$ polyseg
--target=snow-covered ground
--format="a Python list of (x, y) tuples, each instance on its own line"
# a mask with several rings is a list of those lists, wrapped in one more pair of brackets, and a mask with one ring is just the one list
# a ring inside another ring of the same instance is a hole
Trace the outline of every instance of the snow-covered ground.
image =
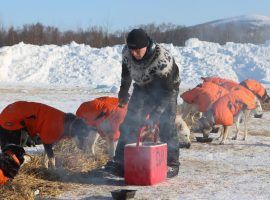
[[(270, 184), (269, 180), (270, 168), (270, 135), (268, 126), (270, 118), (270, 113), (266, 113), (262, 119), (251, 119), (249, 126), (251, 134), (246, 141), (237, 140), (237, 141), (228, 140), (228, 145), (218, 145), (216, 141), (210, 144), (193, 143), (191, 149), (181, 150), (181, 166), (179, 176), (153, 187), (139, 187), (123, 186), (123, 181), (113, 181), (94, 184), (78, 184), (77, 191), (68, 191), (58, 198), (61, 199), (111, 199), (109, 191), (124, 187), (138, 189), (135, 199), (241, 199), (270, 199)], [(121, 64), (121, 52), (122, 46), (109, 47), (98, 49), (74, 43), (60, 47), (52, 45), (40, 47), (21, 43), (11, 47), (0, 48), (0, 94), (0, 111), (8, 104), (18, 100), (24, 100), (40, 102), (53, 106), (66, 112), (75, 112), (81, 103), (103, 95), (116, 96), (120, 84)], [(215, 75), (240, 81), (247, 78), (253, 78), (267, 85), (270, 83), (270, 43), (262, 45), (228, 43), (223, 46), (213, 43), (203, 42), (196, 39), (188, 40), (186, 47), (176, 47), (170, 44), (165, 45), (173, 54), (181, 72), (182, 87), (189, 87), (198, 84), (201, 76)]]
[[(100, 200), (111, 199), (110, 191), (122, 188), (137, 189), (135, 199), (155, 200), (160, 199), (168, 199), (172, 200), (179, 199), (184, 199), (188, 200), (193, 199), (224, 199), (228, 200), (235, 199), (270, 199), (270, 181), (269, 177), (270, 171), (270, 132), (268, 126), (270, 119), (270, 112), (267, 112), (262, 119), (256, 119), (252, 118), (248, 128), (251, 134), (246, 141), (242, 141), (240, 136), (238, 141), (228, 140), (227, 145), (218, 145), (217, 140), (211, 144), (193, 143), (191, 149), (181, 149), (181, 166), (179, 176), (175, 178), (155, 186), (140, 187), (136, 186), (124, 186), (123, 180), (100, 179), (97, 181), (89, 180), (89, 184), (86, 184), (84, 179), (83, 184), (76, 183), (78, 188), (73, 191), (67, 191), (56, 199), (98, 199)], [(74, 112), (80, 103), (89, 99), (104, 95), (116, 95), (113, 93), (101, 93), (85, 89), (71, 90), (57, 88), (55, 89), (16, 87), (17, 88), (0, 89), (1, 94), (0, 99), (0, 105), (2, 109), (8, 102), (12, 102), (16, 100), (27, 100), (43, 102), (68, 112)], [(43, 148), (27, 150), (31, 152), (38, 151)], [(213, 137), (218, 137), (214, 134)]]
[[(163, 200), (168, 199), (173, 200), (178, 199), (184, 200), (197, 199), (214, 200), (218, 199), (227, 200), (246, 200), (250, 199), (265, 200), (270, 198), (270, 181), (269, 177), (270, 171), (270, 134), (268, 126), (270, 118), (270, 114), (268, 111), (262, 119), (258, 119), (252, 118), (248, 128), (253, 135), (248, 135), (247, 141), (242, 141), (241, 137), (236, 141), (229, 139), (226, 145), (220, 145), (215, 141), (209, 144), (205, 144), (194, 142), (190, 149), (181, 149), (181, 153), (180, 157), (181, 163), (180, 173), (177, 177), (155, 186), (124, 186), (122, 181), (117, 180), (106, 183), (106, 179), (102, 184), (81, 185), (79, 190), (68, 192), (60, 196), (59, 199), (110, 199), (110, 191), (121, 188), (136, 189), (136, 199), (141, 199), (154, 200), (161, 199)], [(218, 137), (214, 133), (211, 137)]]
[[(214, 200), (218, 199), (227, 200), (250, 200), (254, 199), (259, 200), (266, 200), (270, 198), (270, 182), (269, 178), (270, 170), (270, 155), (269, 151), (270, 145), (270, 138), (268, 134), (268, 137), (262, 136), (250, 136), (247, 141), (234, 141), (230, 140), (227, 145), (219, 145), (215, 142), (212, 144), (193, 143), (191, 149), (183, 149), (181, 152), (181, 166), (179, 176), (155, 186), (146, 186), (142, 187), (134, 186), (122, 186), (123, 182), (116, 181), (100, 184), (80, 185), (78, 190), (65, 193), (58, 198), (61, 199), (110, 199), (110, 191), (121, 188), (137, 189), (135, 199), (160, 200), (174, 200), (178, 199), (184, 200), (197, 199)], [(113, 182), (116, 186), (112, 186)]]

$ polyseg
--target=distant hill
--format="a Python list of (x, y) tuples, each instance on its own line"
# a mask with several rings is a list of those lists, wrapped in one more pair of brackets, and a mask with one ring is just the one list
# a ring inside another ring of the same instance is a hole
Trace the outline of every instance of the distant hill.
[(188, 39), (193, 37), (204, 41), (217, 42), (221, 44), (228, 42), (247, 43), (251, 43), (258, 44), (263, 43), (268, 40), (270, 40), (270, 16), (254, 15), (249, 15), (247, 16), (242, 16), (224, 19), (218, 20), (213, 21), (197, 25), (188, 27), (186, 27), (187, 35)]

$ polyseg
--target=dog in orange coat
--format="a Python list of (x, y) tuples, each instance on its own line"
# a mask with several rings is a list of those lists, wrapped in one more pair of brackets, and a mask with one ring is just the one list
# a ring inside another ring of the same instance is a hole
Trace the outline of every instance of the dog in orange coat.
[[(113, 159), (117, 143), (120, 136), (119, 128), (125, 117), (127, 110), (128, 104), (124, 105), (123, 107), (119, 107), (119, 98), (105, 96), (105, 97), (96, 98), (94, 100), (82, 103), (77, 110), (76, 115), (82, 118), (86, 121), (88, 125), (97, 129), (97, 132), (92, 131), (89, 135), (87, 142), (83, 143), (86, 145), (84, 148), (85, 149), (90, 146), (91, 154), (95, 155), (95, 144), (100, 135), (106, 142), (107, 146), (107, 150), (110, 159)], [(184, 147), (189, 148), (191, 144), (190, 139), (190, 131), (186, 124), (183, 120), (180, 115), (176, 115), (176, 127), (179, 135), (181, 139), (179, 142)], [(153, 132), (147, 129), (145, 129), (141, 134), (142, 140), (153, 140)]]
[(0, 116), (0, 135), (1, 147), (11, 143), (21, 145), (25, 142), (21, 142), (21, 134), (20, 134), (22, 130), (27, 131), (27, 132), (31, 138), (38, 136), (43, 144), (45, 149), (44, 164), (46, 168), (50, 167), (55, 168), (55, 160), (54, 153), (52, 147), (58, 141), (63, 138), (75, 138), (77, 146), (81, 148), (87, 137), (90, 130), (94, 130), (84, 122), (84, 120), (70, 113), (65, 113), (57, 109), (44, 104), (33, 102), (22, 101), (18, 101), (7, 106), (2, 112)]
[(247, 88), (248, 89), (255, 95), (264, 103), (269, 103), (270, 99), (269, 95), (268, 95), (266, 90), (264, 86), (259, 82), (253, 79), (247, 79), (243, 81), (239, 84)]
[[(112, 159), (114, 155), (116, 146), (120, 135), (119, 127), (123, 121), (125, 117), (127, 110), (127, 104), (122, 108), (118, 107), (119, 103), (119, 98), (105, 96), (105, 97), (96, 98), (94, 100), (82, 103), (77, 110), (76, 115), (84, 119), (88, 125), (97, 129), (97, 131), (89, 134), (88, 140), (85, 144), (90, 146), (91, 153), (95, 156), (95, 143), (100, 135), (106, 141), (107, 145), (107, 149), (110, 159)], [(87, 149), (86, 145), (84, 148)]]
[[(246, 126), (247, 121), (247, 117), (249, 114), (249, 112), (257, 107), (256, 101), (256, 97), (248, 90), (239, 85), (239, 86), (233, 88), (231, 92), (215, 101), (211, 108), (207, 110), (203, 117), (199, 121), (198, 126), (195, 128), (203, 132), (204, 137), (208, 137), (209, 131), (215, 125), (222, 125), (224, 129), (221, 133), (220, 137), (222, 137), (220, 144), (224, 144), (227, 138), (229, 129), (237, 119), (240, 119), (239, 115), (244, 114), (245, 118), (245, 133), (243, 139), (244, 141), (247, 136), (247, 130)], [(239, 127), (235, 136), (233, 139), (237, 139), (239, 131)]]
[(236, 86), (238, 86), (239, 83), (229, 79), (225, 79), (217, 76), (213, 76), (211, 77), (201, 77), (201, 78), (205, 84), (205, 82), (211, 82), (216, 84), (224, 88), (229, 91), (232, 90), (230, 89)]
[[(204, 113), (211, 105), (213, 103), (218, 99), (228, 93), (229, 93), (229, 91), (221, 86), (218, 85), (212, 82), (204, 82), (196, 87), (181, 94), (180, 96), (183, 100), (183, 104), (180, 105), (181, 111), (181, 115), (183, 119), (187, 119), (186, 118), (190, 113), (193, 117), (196, 113)], [(195, 121), (192, 117), (192, 124)]]
[[(247, 79), (243, 81), (240, 84), (252, 92), (258, 99), (260, 101), (263, 103), (268, 103), (270, 102), (270, 98), (265, 88), (262, 84), (257, 81), (253, 79)], [(261, 104), (260, 105), (261, 112), (259, 114), (258, 112), (254, 114), (254, 117), (257, 118), (261, 118), (263, 116)]]

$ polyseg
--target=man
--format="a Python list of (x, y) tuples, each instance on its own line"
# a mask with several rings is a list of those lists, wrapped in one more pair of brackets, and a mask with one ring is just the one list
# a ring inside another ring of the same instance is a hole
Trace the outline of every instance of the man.
[(5, 184), (8, 180), (13, 179), (17, 174), (22, 163), (23, 165), (25, 152), (23, 148), (19, 146), (11, 144), (8, 145), (7, 145), (2, 149), (2, 153), (0, 153), (0, 186)]
[[(167, 159), (168, 168), (167, 177), (170, 178), (176, 176), (179, 170), (179, 137), (176, 131), (175, 123), (177, 100), (177, 96), (179, 93), (180, 78), (179, 77), (179, 69), (170, 53), (162, 46), (154, 42), (148, 36), (144, 30), (140, 29), (134, 29), (127, 35), (127, 43), (122, 52), (122, 73), (120, 90), (118, 95), (119, 101), (119, 107), (122, 107), (129, 102), (127, 114), (120, 128), (121, 133), (116, 150), (114, 160), (106, 164), (105, 170), (123, 177), (124, 171), (123, 165), (124, 161), (124, 148), (126, 144), (135, 142), (140, 127), (147, 125), (152, 130), (156, 124), (159, 124), (159, 132), (160, 140), (167, 143), (168, 147), (168, 161)], [(133, 92), (129, 101), (129, 95), (128, 91), (130, 87), (132, 80), (134, 81), (133, 88)], [(145, 118), (149, 114), (150, 118)]]

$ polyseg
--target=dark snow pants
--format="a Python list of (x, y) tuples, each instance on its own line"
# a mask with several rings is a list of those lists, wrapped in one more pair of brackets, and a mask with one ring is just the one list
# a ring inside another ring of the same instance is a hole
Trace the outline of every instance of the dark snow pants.
[[(124, 149), (125, 145), (131, 143), (135, 143), (139, 130), (143, 124), (145, 120), (147, 115), (151, 112), (156, 101), (150, 93), (145, 89), (135, 85), (129, 102), (128, 109), (126, 116), (123, 123), (121, 124), (120, 129), (121, 134), (116, 149), (114, 160), (123, 166), (124, 164)], [(159, 135), (161, 142), (167, 143), (168, 151), (167, 156), (168, 154), (167, 165), (170, 166), (180, 166), (179, 157), (179, 137), (176, 130), (175, 121), (176, 115), (177, 97), (178, 93), (170, 99), (168, 104), (163, 113), (160, 117), (159, 124), (159, 128), (160, 130)]]

